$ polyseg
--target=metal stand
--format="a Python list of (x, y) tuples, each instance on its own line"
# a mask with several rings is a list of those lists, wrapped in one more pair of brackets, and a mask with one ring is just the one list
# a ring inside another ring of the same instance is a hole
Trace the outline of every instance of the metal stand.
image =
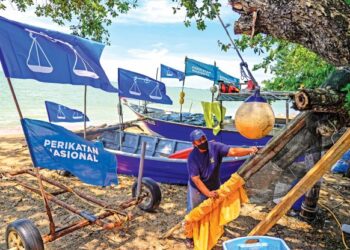
[(141, 156), (140, 160), (138, 176), (137, 184), (136, 195), (136, 199), (139, 199), (140, 193), (141, 195), (142, 180), (144, 167), (144, 163), (146, 148), (146, 142), (142, 142), (141, 152)]
[[(41, 197), (42, 195), (43, 200), (46, 210), (49, 219), (50, 227), (50, 234), (53, 234), (54, 236), (55, 230), (55, 224), (54, 224), (52, 215), (51, 210), (49, 205), (48, 200), (45, 193), (40, 174), (38, 169), (35, 165), (34, 167), (33, 159), (32, 155), (30, 150), (29, 149), (34, 171), (36, 175), (40, 189)], [(22, 123), (23, 117), (17, 98), (10, 78), (7, 78), (8, 84), (10, 88), (12, 96), (16, 106), (16, 108), (20, 117)], [(25, 138), (28, 146), (28, 141), (26, 135)]]

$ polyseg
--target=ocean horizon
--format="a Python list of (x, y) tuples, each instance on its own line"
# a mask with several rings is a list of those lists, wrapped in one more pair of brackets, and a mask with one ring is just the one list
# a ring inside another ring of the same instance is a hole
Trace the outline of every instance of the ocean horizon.
[[(84, 111), (84, 86), (79, 86), (67, 84), (60, 84), (42, 83), (34, 80), (12, 79), (13, 86), (21, 109), (24, 117), (34, 119), (48, 121), (45, 105), (45, 101), (50, 101), (58, 103), (73, 109)], [(97, 126), (103, 124), (113, 124), (120, 123), (117, 112), (118, 98), (117, 94), (105, 92), (99, 89), (87, 87), (87, 115), (91, 122), (87, 122), (87, 126)], [(20, 121), (6, 78), (1, 73), (0, 80), (0, 134), (18, 134), (22, 132)], [(195, 89), (189, 86), (184, 89), (186, 95), (183, 107), (184, 112), (202, 113), (201, 101), (211, 101), (211, 93), (209, 89), (211, 84), (204, 82), (204, 86), (208, 85), (208, 89)], [(179, 81), (179, 87), (167, 87), (167, 93), (173, 101), (173, 105), (148, 104), (152, 107), (162, 108), (171, 111), (180, 111), (179, 96), (181, 89), (181, 84)], [(271, 103), (276, 117), (285, 117), (285, 101), (278, 101)], [(227, 109), (227, 115), (234, 117), (236, 110), (242, 102), (224, 102), (224, 105)], [(137, 118), (128, 107), (123, 106), (123, 114), (124, 121), (131, 121)], [(60, 123), (58, 124), (72, 130), (76, 130), (83, 129), (83, 122), (78, 123)], [(298, 113), (291, 109), (289, 114), (292, 116)], [(137, 100), (128, 100), (134, 103), (141, 103)]]

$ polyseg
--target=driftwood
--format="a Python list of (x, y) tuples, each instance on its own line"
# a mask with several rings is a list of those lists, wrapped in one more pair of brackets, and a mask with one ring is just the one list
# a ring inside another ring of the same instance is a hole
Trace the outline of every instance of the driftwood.
[[(300, 44), (316, 53), (335, 66), (346, 66), (350, 65), (350, 24), (350, 5), (346, 4), (344, 0), (320, 0), (316, 1), (306, 0), (230, 0), (234, 12), (240, 13), (240, 18), (235, 22), (234, 29), (235, 34), (246, 34), (248, 35), (262, 33), (267, 34), (280, 39)], [(257, 13), (257, 17), (254, 22), (255, 13)]]

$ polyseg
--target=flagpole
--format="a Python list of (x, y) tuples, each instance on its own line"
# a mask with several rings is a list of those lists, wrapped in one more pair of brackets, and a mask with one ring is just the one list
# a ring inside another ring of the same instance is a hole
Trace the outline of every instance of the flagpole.
[[(50, 224), (50, 234), (53, 235), (55, 234), (55, 226), (52, 215), (50, 207), (48, 203), (48, 200), (45, 193), (43, 184), (42, 183), (41, 176), (40, 176), (38, 168), (34, 166), (33, 160), (32, 158), (31, 151), (30, 154), (33, 166), (36, 176), (38, 180), (39, 187), (44, 201), (44, 203), (49, 220)], [(23, 115), (20, 108), (14, 89), (10, 78), (8, 76), (7, 78), (8, 84), (10, 88), (11, 93), (16, 106), (16, 108), (20, 117), (22, 123), (23, 118)], [(26, 141), (29, 148), (28, 140), (27, 142), (27, 137), (25, 136)], [(2, 63), (3, 64), (4, 64), (3, 60)], [(22, 124), (22, 128), (23, 130), (23, 126)]]
[(84, 139), (86, 139), (86, 118), (87, 102), (87, 85), (85, 85), (84, 94)]
[(183, 97), (181, 96), (183, 92), (185, 83), (186, 70), (186, 66), (187, 56), (185, 58), (185, 72), (183, 80), (182, 87), (180, 95), (180, 100), (179, 98), (180, 104), (180, 122), (182, 122), (182, 111), (184, 100), (184, 95)]
[[(212, 101), (211, 101), (213, 104), (214, 100), (214, 91), (211, 91), (212, 95)], [(215, 81), (216, 79), (215, 78), (217, 78), (217, 76), (215, 76), (214, 80), (213, 83), (213, 89), (215, 85)], [(216, 70), (216, 61), (214, 61), (214, 67)], [(216, 73), (217, 75), (217, 70)]]

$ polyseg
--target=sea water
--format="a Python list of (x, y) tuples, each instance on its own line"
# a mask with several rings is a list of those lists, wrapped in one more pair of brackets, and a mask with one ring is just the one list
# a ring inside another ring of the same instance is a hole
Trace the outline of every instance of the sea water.
[[(45, 105), (45, 100), (58, 103), (73, 109), (84, 111), (84, 86), (80, 86), (65, 84), (61, 84), (43, 83), (33, 80), (12, 79), (13, 86), (21, 109), (24, 117), (34, 119), (48, 121)], [(118, 97), (116, 93), (108, 93), (98, 89), (88, 86), (87, 89), (87, 115), (90, 120), (86, 125), (115, 124), (119, 122), (117, 111)], [(7, 81), (1, 71), (0, 76), (0, 134), (21, 133), (21, 128), (19, 118)], [(183, 112), (187, 112), (202, 113), (201, 101), (211, 101), (212, 97), (211, 93), (209, 89), (211, 85), (204, 78), (203, 86), (209, 86), (205, 89), (194, 89), (188, 86), (184, 89), (185, 95), (185, 102), (183, 106)], [(180, 111), (179, 96), (181, 89), (181, 82), (179, 82), (179, 87), (167, 87), (167, 93), (173, 101), (173, 105), (148, 104), (152, 107), (162, 108), (171, 111)], [(277, 101), (272, 103), (272, 107), (276, 116), (285, 117), (285, 101)], [(227, 110), (226, 115), (234, 117), (236, 110), (242, 102), (223, 102)], [(123, 106), (123, 113), (124, 121), (129, 121), (137, 118), (128, 107)], [(83, 129), (83, 122), (73, 124), (61, 123), (61, 125), (70, 129)], [(296, 115), (296, 111), (290, 109), (290, 116)], [(135, 100), (129, 101), (137, 104), (141, 101)]]

